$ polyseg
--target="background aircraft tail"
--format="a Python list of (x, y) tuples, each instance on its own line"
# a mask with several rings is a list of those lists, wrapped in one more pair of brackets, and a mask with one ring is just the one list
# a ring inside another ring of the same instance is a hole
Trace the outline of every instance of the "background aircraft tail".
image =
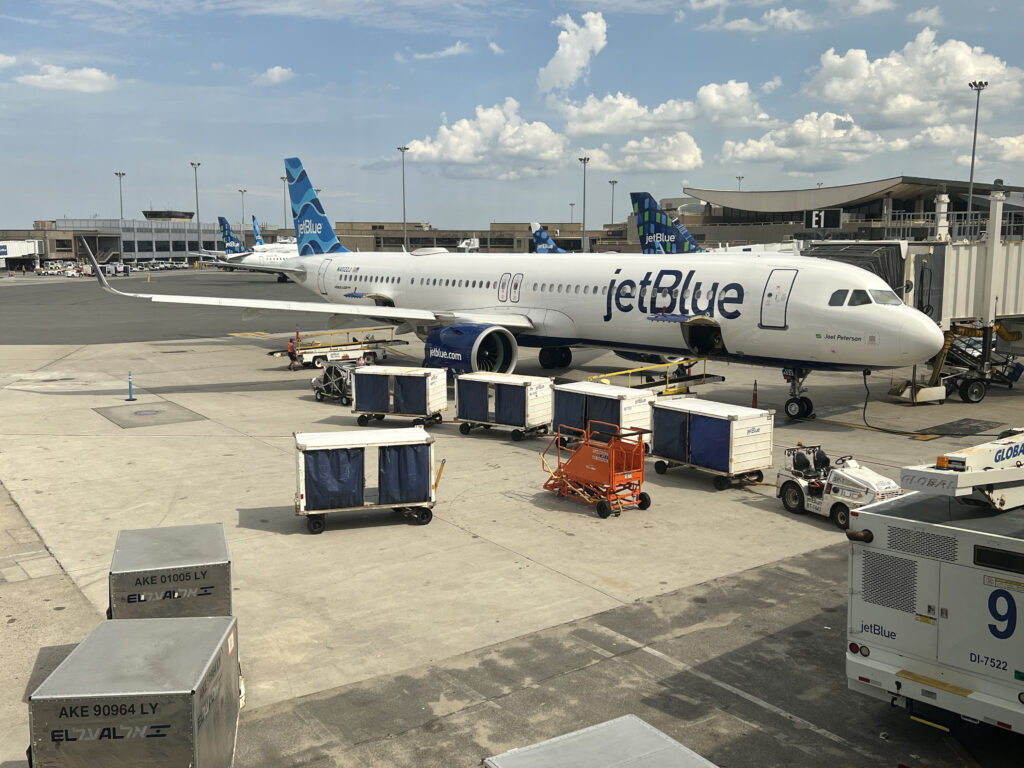
[(643, 253), (648, 254), (694, 252), (703, 251), (693, 236), (683, 226), (663, 212), (656, 200), (648, 193), (632, 193), (630, 195)]
[(225, 255), (231, 255), (241, 253), (246, 250), (243, 244), (233, 231), (230, 224), (225, 217), (218, 217), (221, 236), (225, 243)]
[(299, 254), (301, 256), (316, 254), (349, 252), (337, 238), (299, 158), (285, 158), (285, 167)]
[(261, 230), (258, 223), (257, 219), (255, 215), (252, 216), (252, 221), (255, 244), (260, 245), (264, 245), (265, 243), (262, 237)]
[(543, 227), (538, 223), (531, 223), (531, 229), (533, 233), (533, 241), (536, 253), (565, 253), (566, 251), (558, 246)]

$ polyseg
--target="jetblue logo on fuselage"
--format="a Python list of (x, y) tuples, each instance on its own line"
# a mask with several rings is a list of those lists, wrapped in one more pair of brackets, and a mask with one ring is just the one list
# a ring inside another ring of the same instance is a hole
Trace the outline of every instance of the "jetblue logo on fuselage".
[(1024, 443), (1008, 446), (997, 451), (994, 456), (994, 461), (999, 462), (1019, 457), (1024, 453)]
[[(720, 282), (713, 282), (708, 285), (704, 281), (696, 279), (696, 270), (689, 270), (686, 274), (678, 270), (660, 270), (652, 281), (652, 272), (647, 272), (639, 282), (629, 279), (621, 280), (614, 276), (608, 285), (604, 321), (609, 322), (615, 312), (627, 313), (636, 308), (639, 312), (653, 314), (663, 313), (672, 314), (677, 311), (681, 314), (703, 315), (714, 318), (716, 314), (726, 319), (737, 319), (741, 313), (740, 307), (744, 299), (744, 289), (740, 283), (730, 283), (720, 287)], [(618, 276), (622, 269), (616, 269), (614, 275)]]
[(312, 220), (305, 219), (300, 222), (298, 229), (298, 233), (301, 235), (310, 234), (320, 235), (322, 231), (322, 224), (318, 222), (314, 223)]

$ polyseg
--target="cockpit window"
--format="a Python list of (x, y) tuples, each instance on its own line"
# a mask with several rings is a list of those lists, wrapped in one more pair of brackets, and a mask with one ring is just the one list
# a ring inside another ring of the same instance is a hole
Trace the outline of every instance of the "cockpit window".
[(869, 292), (876, 303), (886, 305), (899, 305), (903, 304), (902, 300), (891, 290), (880, 290), (874, 289)]
[(828, 302), (828, 306), (844, 306), (848, 291), (844, 289), (835, 291), (831, 296)]
[(871, 299), (868, 293), (868, 291), (860, 289), (856, 289), (851, 292), (849, 303), (849, 306), (858, 306), (872, 303)]

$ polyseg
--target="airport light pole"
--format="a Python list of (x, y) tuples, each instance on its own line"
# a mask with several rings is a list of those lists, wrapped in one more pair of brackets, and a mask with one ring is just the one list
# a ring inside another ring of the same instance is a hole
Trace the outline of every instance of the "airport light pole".
[(587, 252), (586, 223), (586, 170), (590, 160), (589, 156), (578, 157), (583, 167), (583, 191), (582, 214), (582, 225), (581, 248), (583, 252)]
[(245, 246), (245, 225), (244, 202), (244, 195), (247, 190), (240, 188), (239, 191), (241, 195), (241, 221), (240, 232), (243, 250)]
[(968, 197), (968, 222), (973, 209), (973, 191), (977, 136), (980, 105), (980, 93), (988, 86), (988, 81), (971, 81), (968, 86), (976, 92), (976, 107), (972, 147), (971, 164)]
[(122, 171), (114, 171), (116, 177), (117, 175), (119, 182), (119, 212), (120, 210), (119, 218), (123, 221), (123, 199), (122, 180), (126, 173)]
[(197, 252), (202, 252), (201, 228), (199, 208), (198, 187), (198, 167), (200, 166), (200, 162), (194, 161), (190, 163), (194, 171), (195, 187), (196, 212), (197, 234)]
[(743, 175), (738, 175), (734, 178), (736, 178), (738, 182), (738, 190), (742, 189), (741, 188), (741, 184), (744, 177)]
[(569, 205), (570, 209), (570, 223), (574, 223), (574, 209), (575, 203), (570, 201)]
[(619, 182), (616, 180), (610, 180), (609, 183), (611, 187), (611, 218), (610, 223), (614, 225), (614, 201), (615, 185)]
[(287, 228), (287, 180), (287, 176), (281, 176), (280, 179), (283, 184), (283, 196), (282, 200), (283, 206), (283, 221), (282, 228)]
[(405, 154), (409, 149), (408, 145), (403, 145), (396, 148), (401, 153), (402, 165), (402, 202), (403, 224), (403, 248), (407, 253), (408, 249), (407, 221), (406, 216), (406, 198), (405, 175)]

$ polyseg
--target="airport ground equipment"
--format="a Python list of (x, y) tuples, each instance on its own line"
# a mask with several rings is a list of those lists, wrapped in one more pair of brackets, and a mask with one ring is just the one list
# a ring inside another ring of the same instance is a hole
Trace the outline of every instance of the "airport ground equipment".
[[(660, 356), (635, 353), (616, 352), (617, 356), (627, 359), (650, 363), (641, 367), (594, 375), (587, 379), (592, 382), (610, 383), (614, 380), (624, 378), (626, 387), (651, 390), (662, 396), (690, 394), (692, 387), (710, 383), (722, 382), (726, 379), (720, 375), (707, 373), (707, 358), (686, 358), (674, 360), (670, 362), (655, 362), (655, 358), (664, 359)], [(699, 363), (701, 367), (698, 373), (693, 372)]]
[(231, 561), (223, 524), (219, 523), (122, 530), (118, 534), (110, 566), (108, 618), (119, 619), (190, 617), (197, 616), (232, 616)]
[[(623, 508), (633, 506), (643, 510), (651, 505), (651, 497), (643, 491), (645, 448), (644, 436), (649, 432), (644, 429), (623, 427), (606, 422), (590, 421), (585, 431), (567, 426), (560, 427), (542, 454), (542, 463), (549, 476), (543, 487), (560, 495), (576, 499), (595, 506), (598, 517), (606, 518), (613, 514), (618, 516)], [(553, 453), (555, 461), (553, 468), (548, 460)]]
[[(408, 341), (396, 339), (394, 326), (381, 326), (302, 335), (296, 346), (296, 354), (300, 363), (307, 367), (321, 367), (330, 362), (358, 361), (362, 357), (367, 357), (370, 363), (388, 358), (388, 348), (399, 345), (407, 345)], [(272, 353), (279, 356), (286, 354), (283, 350)]]
[(319, 402), (329, 399), (339, 401), (341, 405), (348, 406), (352, 404), (353, 383), (353, 371), (360, 363), (354, 362), (335, 363), (331, 362), (324, 365), (321, 375), (313, 378), (311, 384), (315, 399)]
[(149, 768), (179, 768), (183, 766), (229, 768), (233, 761), (239, 713), (237, 621), (231, 616), (102, 621), (28, 697), (32, 764), (37, 768), (94, 768), (98, 766), (145, 766)]
[(934, 465), (903, 467), (899, 484), (911, 493), (853, 511), (847, 536), (850, 541), (847, 674), (849, 688), (904, 708), (917, 720), (946, 729), (960, 718), (971, 723), (983, 722), (1020, 733), (1024, 728), (1024, 625), (1019, 612), (1024, 608), (1024, 430), (1015, 430), (1005, 438), (940, 456)]
[(295, 514), (306, 517), (309, 532), (317, 534), (324, 532), (327, 514), (389, 508), (421, 524), (427, 524), (432, 520), (436, 488), (440, 479), (440, 468), (434, 477), (434, 438), (421, 426), (407, 428), (295, 434), (296, 458), (296, 475)]
[(352, 411), (360, 414), (357, 420), (360, 426), (366, 426), (372, 419), (381, 420), (387, 415), (412, 416), (414, 426), (442, 422), (442, 413), (447, 407), (447, 377), (444, 370), (435, 368), (384, 366), (365, 366), (354, 369), (354, 407)]
[(484, 759), (482, 765), (487, 768), (624, 768), (717, 768), (714, 764), (635, 715), (627, 715), (528, 746), (516, 748), (502, 754)]
[(578, 434), (588, 430), (591, 421), (612, 425), (626, 429), (638, 429), (649, 433), (651, 416), (650, 403), (658, 397), (654, 394), (625, 387), (596, 382), (576, 382), (553, 385), (553, 408), (552, 431), (557, 432), (560, 427), (571, 427)]
[(665, 474), (669, 468), (680, 467), (692, 468), (714, 475), (714, 487), (722, 491), (735, 482), (762, 482), (764, 470), (771, 468), (773, 461), (773, 437), (774, 411), (751, 408), (692, 398), (655, 400), (651, 405), (651, 457), (656, 459), (654, 467), (657, 474)]
[(474, 427), (508, 426), (513, 427), (511, 435), (513, 441), (522, 441), (524, 437), (549, 433), (552, 416), (552, 380), (546, 377), (528, 376), (506, 373), (475, 372), (457, 375), (455, 385), (455, 404), (460, 433), (467, 436)]
[(901, 494), (902, 490), (896, 482), (872, 470), (862, 466), (851, 456), (840, 456), (833, 462), (820, 445), (799, 445), (785, 450), (785, 463), (777, 473), (776, 494), (790, 513), (801, 514), (808, 511), (825, 515), (841, 530), (849, 528), (851, 511), (875, 502), (891, 499)]

